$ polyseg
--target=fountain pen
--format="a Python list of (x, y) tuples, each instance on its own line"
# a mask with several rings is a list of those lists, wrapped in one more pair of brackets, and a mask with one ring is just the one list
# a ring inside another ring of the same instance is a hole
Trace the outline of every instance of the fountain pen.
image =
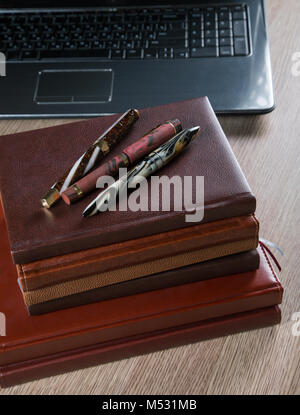
[(132, 169), (118, 180), (109, 186), (96, 197), (86, 208), (83, 212), (83, 217), (87, 217), (92, 216), (107, 209), (110, 203), (118, 197), (118, 195), (122, 193), (122, 189), (126, 186), (132, 188), (141, 176), (145, 178), (154, 173), (167, 164), (182, 152), (196, 137), (200, 131), (200, 127), (197, 126), (192, 128), (186, 129), (179, 133), (156, 149), (140, 162)]

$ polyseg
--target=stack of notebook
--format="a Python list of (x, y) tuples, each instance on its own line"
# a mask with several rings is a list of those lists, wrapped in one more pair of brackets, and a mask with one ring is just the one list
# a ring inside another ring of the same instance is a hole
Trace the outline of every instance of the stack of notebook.
[(17, 134), (0, 138), (0, 187), (4, 212), (1, 216), (0, 287), (0, 311), (5, 315), (7, 331), (0, 350), (0, 380), (6, 385), (77, 368), (213, 337), (279, 323), (282, 288), (263, 248), (258, 248), (258, 222), (255, 216), (256, 201), (206, 97), (193, 100), (140, 110), (140, 118), (126, 136), (108, 156), (113, 156), (159, 123), (177, 117), (184, 128), (201, 125), (200, 135), (181, 155), (159, 171), (159, 175), (174, 176), (204, 176), (204, 219), (200, 222), (186, 222), (184, 211), (148, 211), (104, 212), (89, 218), (82, 218), (82, 211), (94, 197), (94, 193), (69, 207), (61, 201), (50, 210), (40, 207), (39, 199), (62, 174), (118, 116), (112, 116)]

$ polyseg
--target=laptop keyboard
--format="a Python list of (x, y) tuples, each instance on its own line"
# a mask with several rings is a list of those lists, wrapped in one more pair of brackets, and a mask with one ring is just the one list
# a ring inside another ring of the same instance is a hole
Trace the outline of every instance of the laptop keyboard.
[(70, 58), (125, 59), (180, 59), (210, 57), (222, 57), (245, 56), (249, 54), (249, 40), (247, 7), (242, 5), (199, 8), (191, 7), (132, 9), (124, 9), (60, 12), (4, 13), (0, 15), (0, 49), (6, 56), (7, 60), (41, 60), (45, 59)]

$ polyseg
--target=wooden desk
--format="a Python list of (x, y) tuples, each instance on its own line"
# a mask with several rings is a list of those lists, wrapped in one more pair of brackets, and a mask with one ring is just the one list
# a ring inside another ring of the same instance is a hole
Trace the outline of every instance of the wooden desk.
[[(269, 28), (277, 108), (271, 114), (260, 116), (234, 116), (220, 117), (220, 121), (258, 201), (257, 214), (261, 224), (260, 236), (275, 242), (284, 250), (285, 256), (279, 259), (283, 269), (281, 280), (285, 289), (282, 308), (283, 318), (280, 326), (240, 334), (121, 361), (25, 384), (0, 391), (1, 394), (148, 394), (300, 394), (300, 337), (292, 336), (292, 314), (300, 311), (299, 284), (300, 252), (300, 199), (299, 194), (300, 166), (300, 78), (292, 75), (292, 54), (300, 50), (300, 0), (268, 0)], [(63, 123), (67, 120), (0, 121), (0, 135)]]

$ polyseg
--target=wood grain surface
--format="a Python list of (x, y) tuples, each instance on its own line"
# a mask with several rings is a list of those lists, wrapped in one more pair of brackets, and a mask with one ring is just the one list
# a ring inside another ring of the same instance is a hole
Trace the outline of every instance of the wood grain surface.
[[(219, 119), (258, 201), (257, 214), (261, 224), (260, 235), (281, 247), (285, 255), (279, 259), (283, 269), (280, 278), (285, 289), (282, 311), (283, 316), (281, 326), (239, 334), (116, 362), (49, 378), (2, 390), (0, 394), (300, 394), (300, 336), (292, 336), (292, 314), (300, 311), (299, 282), (300, 256), (300, 187), (300, 77), (292, 74), (292, 54), (300, 51), (300, 0), (267, 0), (267, 7), (276, 100), (276, 110), (267, 115), (255, 116), (224, 116)], [(0, 135), (70, 122), (74, 120), (12, 120), (0, 122)]]

